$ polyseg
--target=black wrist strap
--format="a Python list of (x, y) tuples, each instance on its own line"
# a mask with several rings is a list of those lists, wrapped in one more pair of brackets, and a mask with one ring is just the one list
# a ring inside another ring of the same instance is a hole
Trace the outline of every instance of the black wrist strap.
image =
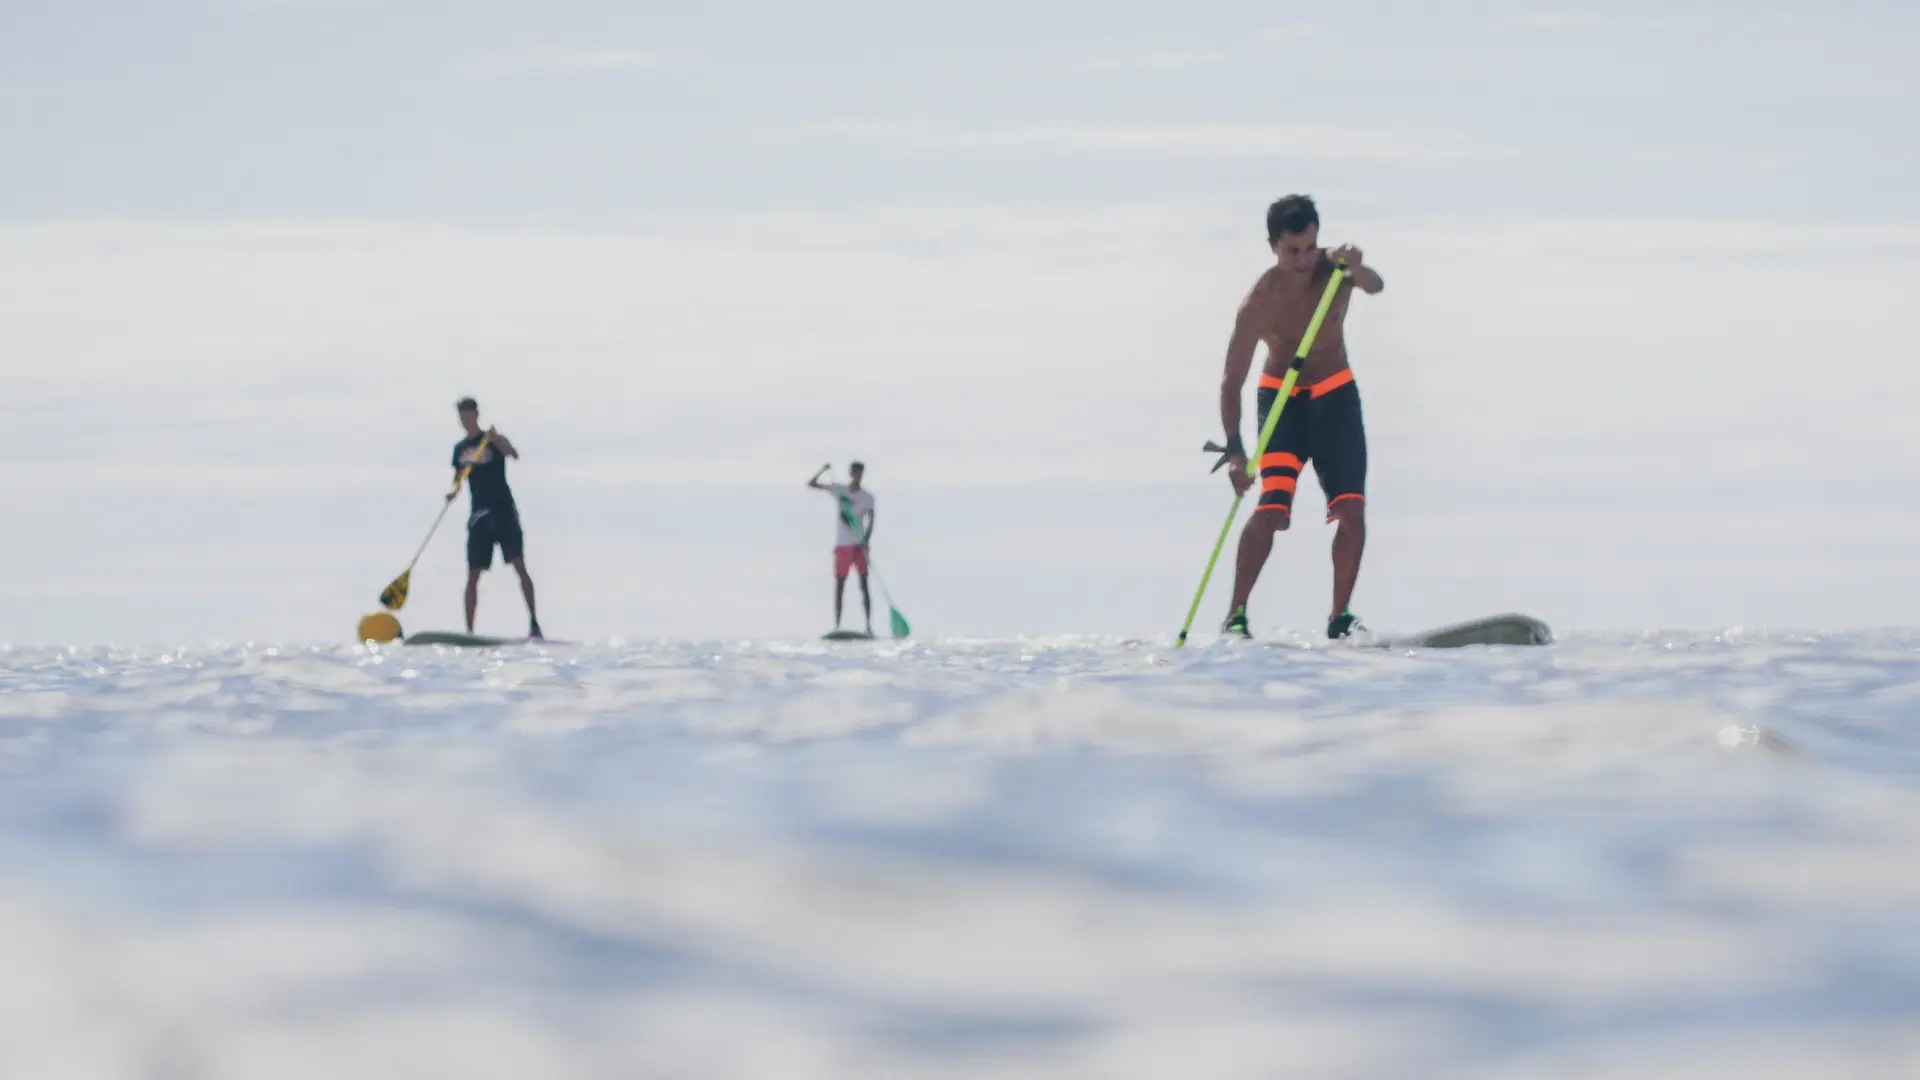
[(1235, 456), (1245, 457), (1245, 452), (1243, 444), (1239, 436), (1236, 434), (1228, 437), (1226, 446), (1222, 446), (1210, 441), (1203, 446), (1203, 452), (1219, 454), (1220, 455), (1210, 472), (1216, 472)]

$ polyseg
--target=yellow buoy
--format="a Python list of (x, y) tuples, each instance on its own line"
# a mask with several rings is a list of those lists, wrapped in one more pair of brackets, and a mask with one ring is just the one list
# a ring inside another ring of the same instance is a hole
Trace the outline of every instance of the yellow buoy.
[(396, 617), (387, 612), (379, 612), (367, 616), (360, 620), (358, 628), (358, 640), (366, 642), (389, 643), (401, 639), (403, 634), (401, 626)]

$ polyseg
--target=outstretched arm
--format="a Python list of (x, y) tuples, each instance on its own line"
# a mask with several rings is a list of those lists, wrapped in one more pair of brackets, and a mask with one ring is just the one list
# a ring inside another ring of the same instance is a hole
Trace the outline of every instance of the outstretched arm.
[(1242, 398), (1259, 338), (1257, 305), (1254, 297), (1250, 295), (1240, 308), (1228, 347), (1220, 393), (1220, 411), (1228, 451), (1229, 479), (1237, 494), (1244, 494), (1252, 482), (1248, 479), (1246, 451), (1240, 437)]

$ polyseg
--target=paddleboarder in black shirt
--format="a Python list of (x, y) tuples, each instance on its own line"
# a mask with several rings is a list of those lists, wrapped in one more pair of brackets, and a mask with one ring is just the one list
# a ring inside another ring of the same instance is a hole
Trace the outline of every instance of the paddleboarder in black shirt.
[(470, 397), (457, 402), (458, 417), (467, 434), (454, 448), (452, 462), (457, 478), (464, 469), (471, 500), (467, 545), (468, 579), (465, 594), (465, 615), (468, 634), (474, 631), (480, 575), (492, 567), (493, 549), (497, 544), (505, 561), (517, 571), (529, 616), (529, 639), (543, 638), (535, 608), (535, 589), (523, 558), (523, 536), (515, 502), (506, 478), (505, 459), (520, 457), (510, 440), (496, 431), (480, 429), (477, 403)]

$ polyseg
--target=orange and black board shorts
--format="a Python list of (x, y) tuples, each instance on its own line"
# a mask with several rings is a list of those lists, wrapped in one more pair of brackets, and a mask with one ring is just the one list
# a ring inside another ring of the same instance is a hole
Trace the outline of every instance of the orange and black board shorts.
[[(1307, 386), (1296, 385), (1259, 462), (1260, 494), (1256, 511), (1289, 514), (1299, 475), (1310, 461), (1327, 501), (1329, 521), (1334, 508), (1342, 503), (1364, 500), (1367, 465), (1367, 450), (1360, 396), (1350, 368)], [(1262, 375), (1257, 398), (1260, 430), (1276, 400), (1283, 380), (1280, 376)]]

